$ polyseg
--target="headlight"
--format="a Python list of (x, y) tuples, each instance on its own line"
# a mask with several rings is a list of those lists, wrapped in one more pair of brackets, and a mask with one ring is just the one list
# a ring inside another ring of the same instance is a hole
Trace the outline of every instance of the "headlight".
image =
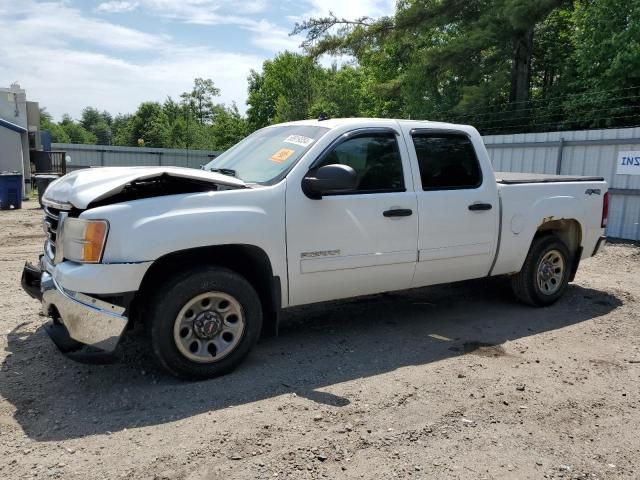
[(86, 220), (75, 218), (66, 218), (64, 222), (63, 233), (63, 249), (64, 257), (72, 261), (87, 263), (100, 263), (106, 240), (109, 225), (107, 221), (103, 220)]

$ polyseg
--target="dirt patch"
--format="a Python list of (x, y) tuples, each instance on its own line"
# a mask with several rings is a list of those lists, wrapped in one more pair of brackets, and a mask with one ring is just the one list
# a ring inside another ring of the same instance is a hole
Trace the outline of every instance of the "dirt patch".
[(465, 342), (463, 345), (463, 349), (464, 353), (477, 355), (483, 357), (498, 357), (507, 355), (505, 348), (501, 345), (495, 345), (487, 343), (473, 341), (471, 342)]
[(45, 334), (38, 304), (19, 289), (19, 278), (25, 260), (35, 261), (41, 251), (40, 210), (0, 211), (0, 479), (90, 479), (94, 478), (203, 480), (229, 478), (256, 479), (350, 478), (527, 479), (636, 479), (640, 470), (640, 302), (640, 247), (626, 244), (608, 245), (597, 257), (583, 262), (565, 297), (553, 307), (537, 309), (515, 303), (503, 278), (408, 291), (294, 309), (284, 312), (280, 337), (262, 341), (250, 359), (232, 375), (201, 383), (181, 383), (158, 372), (138, 337), (126, 338), (114, 363), (106, 365), (82, 365), (58, 353)]

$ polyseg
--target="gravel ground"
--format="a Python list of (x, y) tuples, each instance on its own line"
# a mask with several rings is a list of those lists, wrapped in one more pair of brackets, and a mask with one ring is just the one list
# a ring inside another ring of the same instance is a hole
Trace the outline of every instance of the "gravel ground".
[(585, 261), (564, 298), (552, 308), (534, 309), (515, 303), (503, 278), (381, 295), (285, 311), (280, 337), (265, 339), (242, 367), (226, 377), (200, 383), (182, 383), (157, 371), (138, 337), (123, 342), (118, 362), (102, 365), (78, 364), (59, 353), (44, 333), (37, 303), (20, 290), (19, 278), (24, 260), (35, 260), (42, 247), (41, 214), (30, 202), (23, 211), (0, 211), (0, 478), (127, 479), (328, 478), (509, 478), (639, 478), (640, 466), (640, 248), (627, 244), (608, 245), (597, 257)]

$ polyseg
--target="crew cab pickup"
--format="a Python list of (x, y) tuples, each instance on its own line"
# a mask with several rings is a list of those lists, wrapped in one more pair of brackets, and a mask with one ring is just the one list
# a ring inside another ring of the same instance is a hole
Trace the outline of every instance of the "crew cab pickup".
[(91, 168), (70, 173), (51, 184), (43, 196), (46, 243), (38, 265), (25, 264), (22, 281), (25, 291), (42, 302), (44, 312), (51, 317), (46, 330), (64, 352), (90, 346), (113, 352), (124, 332), (136, 322), (144, 323), (157, 361), (166, 371), (183, 378), (207, 378), (227, 373), (241, 363), (263, 333), (276, 332), (280, 310), (292, 306), (498, 275), (510, 276), (515, 295), (526, 304), (543, 307), (556, 301), (573, 279), (580, 260), (595, 255), (604, 238), (608, 206), (607, 184), (601, 178), (494, 172), (481, 137), (474, 127), (424, 121), (369, 119), (334, 119), (278, 124), (255, 132), (199, 170), (171, 167)]

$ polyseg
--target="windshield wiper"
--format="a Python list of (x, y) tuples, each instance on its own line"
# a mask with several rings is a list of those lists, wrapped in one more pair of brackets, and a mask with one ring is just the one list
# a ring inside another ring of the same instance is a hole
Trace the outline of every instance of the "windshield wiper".
[(224, 168), (211, 168), (210, 170), (211, 172), (220, 173), (224, 175), (235, 177), (236, 177), (236, 171), (232, 169)]

